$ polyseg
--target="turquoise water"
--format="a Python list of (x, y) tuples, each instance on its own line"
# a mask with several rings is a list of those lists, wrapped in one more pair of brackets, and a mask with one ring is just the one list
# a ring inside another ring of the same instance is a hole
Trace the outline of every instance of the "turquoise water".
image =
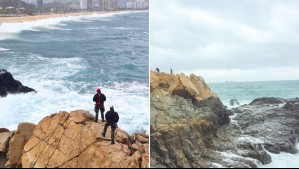
[(247, 104), (254, 100), (255, 99), (265, 97), (273, 97), (290, 98), (294, 98), (299, 97), (299, 81), (269, 81), (265, 82), (238, 82), (216, 83), (210, 83), (209, 85), (212, 90), (217, 93), (217, 94), (225, 105), (229, 106), (229, 103), (230, 99), (237, 99), (240, 103), (241, 104)]
[(100, 86), (108, 98), (106, 106), (114, 105), (121, 118), (119, 126), (130, 133), (139, 132), (148, 132), (149, 99), (148, 84), (149, 47), (148, 43), (149, 27), (148, 17), (149, 13), (145, 12), (128, 12), (116, 14), (96, 14), (89, 16), (55, 18), (31, 22), (4, 24), (0, 25), (0, 68), (6, 69), (25, 85), (29, 86), (37, 90), (38, 94), (13, 95), (0, 99), (0, 127), (6, 127), (10, 129), (16, 129), (16, 125), (20, 122), (27, 121), (36, 123), (45, 116), (63, 110), (69, 111), (79, 109), (86, 109), (93, 113), (93, 104), (92, 99), (96, 87)]

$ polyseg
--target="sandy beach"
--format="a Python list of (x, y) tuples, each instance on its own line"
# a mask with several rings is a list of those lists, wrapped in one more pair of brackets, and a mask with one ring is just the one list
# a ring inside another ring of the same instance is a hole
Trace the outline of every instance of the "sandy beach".
[(3, 23), (16, 23), (32, 21), (40, 20), (44, 19), (53, 18), (61, 17), (76, 16), (80, 16), (96, 14), (105, 14), (114, 13), (127, 12), (125, 11), (113, 11), (111, 12), (105, 11), (103, 12), (88, 12), (76, 13), (58, 14), (48, 14), (42, 15), (30, 16), (12, 17), (0, 17), (0, 26), (2, 22)]

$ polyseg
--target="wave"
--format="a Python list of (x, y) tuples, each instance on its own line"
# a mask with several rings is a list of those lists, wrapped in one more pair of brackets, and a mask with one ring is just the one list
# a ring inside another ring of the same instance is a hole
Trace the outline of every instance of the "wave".
[[(293, 154), (282, 152), (279, 154), (274, 154), (270, 152), (267, 152), (271, 155), (272, 161), (271, 163), (260, 167), (261, 168), (297, 168), (299, 165), (299, 153), (295, 154)], [(296, 148), (299, 149), (299, 145), (298, 143)]]
[(0, 46), (0, 52), (5, 51), (9, 51), (11, 49), (1, 48)]
[(112, 29), (116, 30), (140, 30), (138, 28), (128, 27), (116, 27)]
[[(89, 110), (92, 114), (94, 104), (92, 101), (93, 93), (86, 93), (82, 94), (68, 88), (63, 81), (43, 80), (38, 81), (32, 80), (27, 80), (24, 84), (30, 83), (31, 87), (35, 88), (38, 92), (37, 94), (32, 93), (28, 94), (14, 95), (10, 95), (5, 98), (1, 99), (0, 104), (1, 108), (0, 119), (6, 119), (0, 121), (0, 126), (12, 130), (16, 130), (18, 122), (29, 122), (38, 123), (43, 118), (55, 112), (62, 111), (71, 111), (79, 109)], [(120, 115), (121, 120), (119, 126), (132, 134), (136, 132), (149, 132), (148, 127), (149, 112), (148, 108), (149, 106), (148, 97), (133, 94), (125, 88), (119, 89), (112, 89), (108, 87), (102, 87), (103, 93), (107, 96), (106, 109), (112, 104)], [(136, 87), (133, 85), (129, 87), (133, 90)]]
[(0, 26), (0, 40), (11, 39), (9, 38), (14, 38), (17, 34), (27, 30), (32, 31), (39, 31), (34, 28), (39, 27), (40, 27), (52, 29), (54, 28), (62, 30), (69, 30), (57, 27), (52, 27), (55, 26), (67, 26), (67, 22), (92, 22), (97, 20), (106, 19), (113, 16), (122, 15), (130, 13), (135, 13), (132, 11), (129, 12), (110, 13), (106, 14), (97, 14), (97, 13), (89, 15), (71, 16), (60, 17), (43, 19), (34, 21), (30, 21), (17, 23), (2, 23)]
[[(77, 78), (79, 72), (88, 70), (88, 64), (84, 59), (79, 57), (61, 58), (50, 58), (32, 53), (24, 56), (14, 57), (0, 60), (3, 61), (0, 65), (11, 65), (7, 69), (14, 75), (15, 79), (19, 80), (25, 85), (33, 88), (39, 92), (34, 93), (15, 95), (10, 95), (0, 99), (0, 105), (1, 109), (0, 118), (6, 120), (0, 120), (0, 127), (4, 127), (15, 131), (19, 122), (28, 122), (37, 123), (44, 117), (56, 112), (63, 111), (71, 111), (79, 109), (89, 110), (92, 114), (94, 105), (92, 98), (95, 93), (95, 89), (99, 84), (95, 82), (88, 82), (72, 80), (73, 78)], [(108, 109), (110, 105), (113, 105), (121, 118), (119, 126), (127, 131), (131, 134), (138, 132), (145, 132), (149, 133), (148, 125), (149, 113), (148, 84), (135, 82), (131, 83), (126, 83), (108, 82), (101, 85), (102, 91), (107, 97), (106, 108)]]

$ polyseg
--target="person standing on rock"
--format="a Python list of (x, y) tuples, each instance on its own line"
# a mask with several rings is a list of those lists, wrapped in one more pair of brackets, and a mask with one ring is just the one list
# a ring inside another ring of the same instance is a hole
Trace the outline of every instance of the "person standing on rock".
[(105, 138), (108, 127), (111, 126), (111, 144), (115, 144), (115, 133), (117, 126), (118, 120), (119, 122), (119, 117), (118, 113), (114, 111), (114, 107), (112, 105), (110, 108), (110, 111), (107, 112), (105, 116), (106, 118), (106, 122), (103, 133), (102, 134), (103, 137)]
[(104, 116), (105, 109), (104, 104), (105, 100), (106, 102), (106, 97), (103, 93), (102, 95), (101, 88), (98, 87), (96, 90), (97, 94), (94, 95), (93, 100), (95, 103), (96, 101), (95, 108), (94, 107), (96, 115), (95, 120), (96, 124), (98, 122), (99, 114), (99, 110), (101, 113), (102, 122), (104, 122), (105, 121)]
[(160, 69), (158, 68), (157, 67), (155, 71), (158, 73), (160, 73)]

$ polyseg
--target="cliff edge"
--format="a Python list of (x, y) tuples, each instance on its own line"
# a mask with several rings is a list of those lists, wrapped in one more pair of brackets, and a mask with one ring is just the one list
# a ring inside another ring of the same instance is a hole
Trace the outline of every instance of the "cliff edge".
[(229, 116), (230, 113), (221, 102), (216, 94), (211, 90), (202, 77), (193, 75), (189, 76), (182, 74), (175, 75), (162, 73), (156, 73), (152, 71), (150, 83), (151, 93), (151, 167), (208, 167), (209, 165), (208, 161), (214, 156), (214, 149), (213, 140), (216, 136), (217, 129), (224, 125), (228, 125), (230, 121)]
[(16, 131), (11, 132), (6, 129), (0, 129), (0, 167), (6, 167), (13, 168), (17, 167), (22, 168), (94, 168), (149, 168), (149, 137), (145, 134), (136, 134), (132, 136), (118, 128), (116, 132), (116, 145), (110, 145), (110, 127), (105, 139), (100, 136), (104, 127), (104, 123), (97, 123), (93, 122), (94, 116), (88, 112), (83, 110), (78, 110), (71, 112), (60, 112), (46, 117), (36, 125), (29, 123), (21, 123)]

